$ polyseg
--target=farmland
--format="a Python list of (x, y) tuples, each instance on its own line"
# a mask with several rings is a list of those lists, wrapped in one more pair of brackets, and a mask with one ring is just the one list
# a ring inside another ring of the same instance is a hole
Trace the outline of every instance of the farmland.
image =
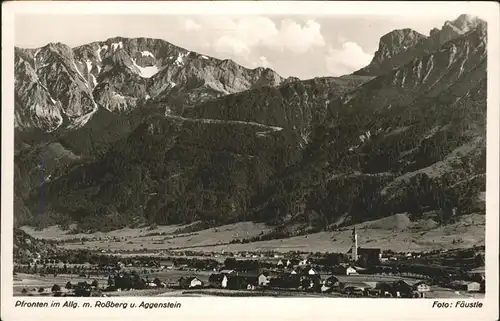
[[(261, 223), (242, 222), (188, 233), (174, 233), (185, 226), (162, 226), (152, 229), (147, 227), (131, 229), (127, 228), (106, 233), (99, 232), (90, 234), (72, 234), (55, 226), (41, 230), (36, 230), (30, 227), (23, 227), (24, 231), (36, 238), (60, 241), (62, 247), (70, 249), (88, 249), (98, 251), (111, 251), (120, 253), (135, 252), (157, 252), (163, 250), (191, 250), (203, 252), (220, 252), (269, 251), (284, 252), (293, 251), (314, 252), (346, 252), (351, 246), (352, 225), (335, 231), (327, 231), (279, 239), (245, 243), (230, 243), (238, 239), (246, 239), (266, 233), (272, 228)], [(481, 214), (472, 214), (463, 216), (455, 223), (441, 227), (431, 219), (411, 221), (407, 214), (397, 214), (383, 219), (356, 224), (356, 229), (360, 231), (360, 245), (401, 252), (410, 251), (427, 251), (439, 249), (465, 248), (484, 245), (485, 216)]]

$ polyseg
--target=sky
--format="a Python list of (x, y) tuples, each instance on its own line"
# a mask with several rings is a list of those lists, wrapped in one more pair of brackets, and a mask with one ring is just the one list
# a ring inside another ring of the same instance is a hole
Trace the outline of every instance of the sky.
[(425, 35), (434, 27), (441, 28), (445, 21), (456, 19), (457, 15), (435, 15), (428, 17), (394, 15), (390, 16), (344, 15), (251, 15), (239, 16), (195, 15), (189, 16), (167, 15), (40, 15), (18, 15), (15, 19), (15, 46), (29, 48), (41, 47), (51, 42), (60, 42), (73, 47), (95, 41), (102, 41), (115, 36), (159, 38), (186, 49), (221, 59), (231, 59), (247, 68), (268, 67), (274, 70), (284, 77), (293, 76), (303, 79), (325, 76), (337, 76), (348, 74), (365, 66), (371, 61), (376, 50), (381, 36), (395, 29), (410, 28)]

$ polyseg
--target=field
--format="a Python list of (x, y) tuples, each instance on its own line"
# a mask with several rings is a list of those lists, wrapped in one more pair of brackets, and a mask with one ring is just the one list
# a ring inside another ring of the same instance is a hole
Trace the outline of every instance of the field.
[[(176, 289), (171, 286), (177, 283), (178, 279), (183, 276), (196, 276), (206, 283), (211, 272), (204, 271), (195, 272), (172, 270), (166, 272), (154, 273), (147, 275), (150, 279), (157, 277), (166, 282), (170, 287), (158, 289), (137, 290), (106, 292), (106, 296), (167, 296), (171, 297), (180, 296), (265, 296), (288, 297), (343, 297), (343, 295), (336, 293), (325, 294), (315, 293), (309, 293), (293, 290), (260, 290), (254, 291), (204, 288), (205, 289), (196, 289), (184, 290)], [(44, 287), (46, 291), (43, 295), (50, 295), (50, 289), (52, 285), (57, 284), (62, 287), (69, 281), (74, 284), (80, 281), (92, 282), (95, 278), (102, 285), (106, 285), (106, 278), (103, 277), (99, 278), (92, 277), (89, 279), (67, 275), (49, 276), (42, 277), (38, 275), (18, 274), (14, 283), (14, 296), (20, 296), (23, 288), (29, 290), (28, 295), (32, 295), (36, 296), (40, 295), (37, 291), (40, 287)], [(403, 280), (410, 284), (414, 284), (420, 280), (416, 279), (394, 276), (368, 275), (356, 275), (352, 276), (336, 275), (340, 282), (344, 283), (348, 286), (368, 286), (372, 287), (378, 282), (391, 282), (399, 280)], [(433, 287), (431, 291), (426, 293), (426, 298), (482, 298), (485, 294), (480, 294), (470, 293), (443, 288)]]
[[(148, 250), (152, 252), (164, 249), (177, 250), (190, 250), (202, 252), (220, 252), (224, 251), (239, 252), (252, 251), (256, 252), (265, 251), (287, 252), (293, 250), (308, 252), (346, 252), (351, 246), (352, 226), (333, 232), (321, 232), (312, 234), (281, 239), (240, 244), (228, 244), (233, 240), (253, 237), (272, 229), (263, 224), (244, 222), (183, 234), (173, 234), (180, 226), (162, 226), (155, 229), (142, 228), (132, 229), (128, 228), (105, 233), (81, 234), (70, 234), (55, 226), (38, 231), (30, 227), (23, 227), (24, 231), (36, 238), (64, 240), (63, 247), (73, 249), (88, 249), (102, 251), (110, 250), (119, 252)], [(399, 252), (412, 251), (446, 250), (456, 248), (465, 248), (484, 245), (485, 233), (485, 216), (481, 214), (473, 214), (461, 216), (457, 223), (441, 226), (431, 219), (424, 219), (412, 222), (407, 214), (397, 214), (382, 219), (356, 224), (360, 247), (376, 247)], [(79, 240), (84, 237), (90, 240)]]
[[(69, 280), (73, 284), (80, 282), (86, 281), (89, 283), (96, 279), (100, 284), (105, 285), (108, 279), (104, 277), (95, 277), (89, 278), (79, 277), (76, 275), (57, 275), (55, 278), (53, 275), (49, 275), (43, 276), (31, 274), (23, 274), (19, 273), (18, 275), (14, 277), (13, 288), (13, 295), (20, 295), (24, 288), (28, 290), (28, 293), (33, 292), (33, 294), (36, 294), (38, 289), (42, 287), (49, 291), (54, 284), (58, 284), (62, 289)], [(33, 289), (37, 289), (34, 292)]]

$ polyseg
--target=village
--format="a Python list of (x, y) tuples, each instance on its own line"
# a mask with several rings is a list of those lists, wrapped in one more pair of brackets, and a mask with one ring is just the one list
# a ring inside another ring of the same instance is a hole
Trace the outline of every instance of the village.
[(375, 248), (358, 247), (358, 235), (353, 229), (351, 249), (346, 253), (309, 253), (291, 252), (286, 254), (249, 252), (243, 253), (207, 253), (164, 251), (148, 255), (122, 256), (114, 254), (79, 251), (70, 255), (66, 253), (46, 258), (38, 256), (30, 261), (19, 261), (14, 264), (14, 294), (20, 296), (151, 296), (157, 295), (240, 296), (319, 296), (342, 297), (411, 298), (481, 297), (485, 291), (484, 257), (477, 253), (484, 252), (484, 247), (444, 253), (440, 251), (427, 253), (396, 253)]

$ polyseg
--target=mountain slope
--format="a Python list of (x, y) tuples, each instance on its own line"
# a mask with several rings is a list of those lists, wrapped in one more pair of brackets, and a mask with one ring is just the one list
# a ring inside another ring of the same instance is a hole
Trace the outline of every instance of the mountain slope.
[[(49, 223), (64, 220), (58, 213), (66, 213), (64, 217), (78, 221), (82, 228), (113, 228), (146, 220), (163, 224), (200, 220), (222, 222), (242, 219), (245, 214), (247, 200), (254, 191), (259, 189), (276, 170), (287, 164), (289, 150), (288, 146), (293, 133), (285, 133), (283, 129), (250, 122), (187, 118), (158, 115), (150, 118), (136, 129), (128, 138), (116, 144), (98, 160), (75, 168), (67, 174), (45, 184), (44, 189), (45, 208), (42, 214)], [(31, 195), (30, 203), (35, 205), (39, 191)], [(31, 210), (36, 214), (36, 205)]]
[[(261, 86), (260, 78), (242, 78), (235, 70), (227, 75), (238, 75), (231, 88), (243, 83), (248, 90), (234, 93), (219, 88), (207, 97), (198, 93), (213, 85), (186, 82), (160, 90), (171, 90), (163, 97), (138, 98), (131, 110), (126, 99), (123, 110), (99, 108), (84, 126), (70, 130), (52, 132), (50, 138), (38, 140), (25, 134), (18, 156), (18, 207), (25, 220), (42, 224), (63, 224), (78, 221), (80, 230), (111, 229), (145, 222), (163, 224), (185, 223), (201, 220), (214, 225), (244, 220), (257, 220), (280, 225), (291, 232), (304, 232), (406, 212), (416, 218), (431, 215), (442, 224), (452, 221), (452, 216), (484, 211), (484, 201), (478, 201), (478, 194), (485, 189), (485, 139), (487, 71), (487, 42), (485, 25), (478, 25), (431, 51), (425, 50), (405, 63), (378, 76), (354, 76), (335, 78), (320, 78), (304, 81), (282, 80), (280, 85)], [(116, 44), (113, 66), (123, 66), (128, 72), (100, 71), (107, 87), (94, 90), (94, 97), (110, 91), (119, 91), (123, 97), (142, 96), (142, 85), (157, 78), (171, 81), (174, 74), (182, 78), (186, 74), (168, 73), (169, 66), (143, 81), (132, 80), (137, 74), (127, 46)], [(382, 56), (391, 60), (407, 51), (402, 48), (388, 48)], [(120, 87), (114, 83), (116, 74), (137, 85)], [(47, 151), (41, 164), (38, 148)], [(411, 43), (393, 38), (402, 47)], [(149, 90), (159, 85), (143, 85)], [(214, 70), (210, 76), (219, 79)]]
[[(118, 37), (73, 48), (60, 43), (52, 43), (37, 49), (27, 49), (15, 48), (15, 139), (18, 179), (27, 190), (38, 189), (41, 181), (59, 176), (63, 172), (90, 160), (105, 152), (111, 145), (130, 134), (145, 118), (159, 110), (181, 113), (184, 106), (246, 89), (278, 84), (285, 81), (272, 70), (260, 68), (250, 70), (242, 67), (229, 60), (223, 61), (191, 52), (159, 39), (138, 38), (132, 39)], [(15, 204), (19, 211), (20, 221), (31, 221), (30, 212), (25, 205), (27, 193), (16, 194)], [(64, 157), (68, 153), (75, 155), (70, 158)]]
[(58, 129), (82, 127), (92, 116), (98, 107), (114, 112), (128, 111), (151, 101), (160, 108), (176, 111), (186, 105), (190, 105), (210, 99), (252, 88), (278, 85), (285, 80), (272, 70), (263, 68), (247, 69), (229, 60), (220, 60), (202, 55), (173, 45), (163, 40), (144, 38), (129, 38), (115, 37), (102, 42), (96, 42), (78, 47), (73, 49), (61, 43), (52, 44), (36, 49), (15, 49), (16, 106), (15, 110), (16, 128), (21, 129), (39, 129), (50, 132)]
[(410, 29), (395, 30), (383, 36), (380, 41), (378, 49), (373, 59), (369, 65), (353, 73), (355, 75), (361, 75), (378, 76), (391, 71), (410, 62), (412, 60), (416, 58), (435, 51), (447, 42), (463, 35), (479, 27), (486, 30), (486, 22), (476, 17), (463, 14), (453, 21), (447, 21), (441, 29), (434, 28), (430, 33), (429, 38)]
[(311, 142), (304, 153), (304, 158), (298, 169), (277, 178), (253, 203), (258, 216), (285, 222), (300, 222), (314, 227), (340, 223), (347, 219), (359, 221), (400, 212), (409, 212), (418, 215), (431, 210), (458, 208), (459, 213), (467, 213), (481, 207), (476, 202), (478, 193), (485, 188), (486, 38), (485, 29), (479, 28), (446, 44), (437, 51), (417, 59), (393, 72), (376, 78), (331, 104), (326, 122), (313, 132)]
[(61, 44), (50, 44), (42, 48), (35, 50), (23, 50), (15, 48), (15, 126), (19, 128), (35, 128), (47, 131), (53, 131), (65, 122), (74, 123), (82, 122), (81, 118), (91, 114), (98, 108), (92, 97), (92, 93), (87, 84), (79, 72), (74, 62), (74, 58), (70, 48)]
[[(256, 98), (263, 93), (260, 89), (282, 83), (286, 86), (301, 86), (297, 79), (291, 78), (284, 80), (271, 70), (260, 68), (248, 70), (228, 60), (221, 61), (179, 48), (161, 40), (140, 38), (136, 39), (113, 38), (106, 41), (93, 43), (72, 49), (62, 44), (51, 44), (39, 50), (17, 49), (17, 66), (25, 66), (50, 102), (55, 101), (54, 106), (49, 108), (35, 100), (41, 111), (40, 118), (35, 118), (20, 109), (16, 109), (18, 125), (16, 129), (16, 162), (18, 170), (18, 181), (27, 191), (16, 195), (16, 206), (19, 212), (15, 223), (38, 221), (38, 213), (46, 211), (40, 202), (35, 202), (43, 189), (39, 186), (62, 176), (83, 164), (94, 162), (111, 147), (129, 135), (150, 116), (159, 113), (173, 115), (192, 110), (202, 110), (189, 105), (224, 95), (230, 95), (249, 88)], [(74, 97), (79, 96), (66, 86), (64, 93), (58, 93), (58, 82), (72, 86), (76, 84), (83, 94), (91, 93), (96, 105), (84, 106), (64, 97)], [(344, 79), (328, 80), (323, 86), (330, 82), (337, 87), (330, 95), (335, 95), (364, 81), (366, 77), (349, 77)], [(273, 119), (236, 117), (230, 118), (220, 117), (212, 111), (210, 116), (200, 113), (188, 117), (249, 121), (272, 125)], [(57, 73), (52, 74), (44, 72), (42, 68), (66, 71), (59, 80)], [(20, 100), (19, 105), (31, 103), (32, 94), (19, 92), (28, 101)], [(285, 105), (274, 105), (274, 112), (280, 114)], [(149, 66), (158, 70), (146, 75), (144, 69)], [(46, 114), (53, 110), (54, 118), (52, 124)], [(18, 73), (17, 83), (23, 85), (24, 81)], [(18, 121), (25, 118), (32, 122), (25, 124)], [(233, 102), (229, 100), (221, 104), (221, 108)], [(265, 128), (258, 135), (267, 136)], [(48, 90), (45, 82), (49, 82), (52, 91)], [(29, 83), (28, 88), (38, 88)], [(31, 201), (26, 198), (33, 194)], [(322, 83), (312, 79), (312, 83)], [(39, 67), (41, 61), (44, 65)]]
[(207, 118), (259, 122), (267, 125), (283, 127), (296, 131), (306, 141), (302, 143), (306, 143), (312, 127), (316, 124), (321, 123), (326, 113), (329, 102), (336, 99), (342, 94), (352, 90), (372, 77), (368, 77), (354, 76), (356, 77), (322, 78), (316, 78), (308, 80), (291, 82), (277, 87), (269, 87), (253, 89), (236, 94), (226, 96), (197, 105), (193, 108), (185, 109), (184, 116), (194, 118)]

